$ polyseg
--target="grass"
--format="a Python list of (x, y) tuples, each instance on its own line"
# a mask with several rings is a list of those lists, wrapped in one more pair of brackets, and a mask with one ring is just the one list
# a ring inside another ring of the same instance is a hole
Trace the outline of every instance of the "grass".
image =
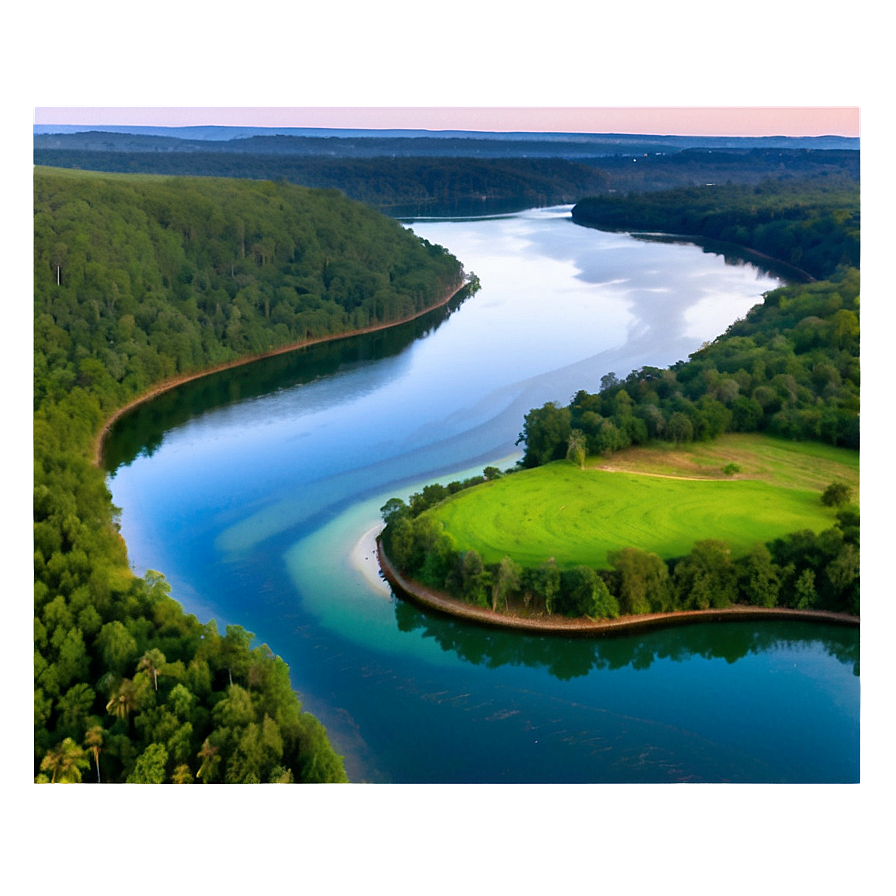
[[(584, 471), (565, 461), (526, 471), (460, 493), (430, 511), (458, 541), (462, 549), (476, 549), (487, 563), (509, 556), (524, 565), (537, 565), (552, 556), (560, 566), (586, 564), (607, 569), (607, 552), (631, 545), (654, 552), (667, 559), (686, 554), (697, 540), (716, 538), (727, 542), (734, 555), (745, 554), (752, 545), (805, 528), (818, 532), (835, 524), (836, 510), (821, 505), (820, 492), (835, 478), (848, 483), (857, 499), (859, 481), (858, 452), (811, 443), (799, 443), (753, 435), (734, 435), (688, 450), (662, 447), (632, 449), (609, 458), (589, 458)], [(723, 474), (722, 467), (735, 462), (741, 470), (733, 476)]]
[(730, 434), (711, 442), (677, 448), (663, 442), (649, 448), (632, 448), (614, 455), (605, 462), (597, 457), (589, 462), (600, 469), (638, 472), (709, 479), (720, 478), (725, 464), (736, 463), (742, 469), (734, 478), (762, 481), (778, 486), (814, 489), (820, 492), (834, 479), (844, 479), (857, 493), (859, 482), (859, 453), (855, 451), (812, 442), (798, 442), (756, 434)]

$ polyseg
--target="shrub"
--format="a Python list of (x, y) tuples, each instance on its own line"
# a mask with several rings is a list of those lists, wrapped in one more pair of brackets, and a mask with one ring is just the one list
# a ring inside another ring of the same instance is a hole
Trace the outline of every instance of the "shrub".
[(822, 493), (821, 500), (824, 505), (838, 507), (848, 503), (851, 497), (851, 490), (847, 484), (839, 481), (834, 481)]

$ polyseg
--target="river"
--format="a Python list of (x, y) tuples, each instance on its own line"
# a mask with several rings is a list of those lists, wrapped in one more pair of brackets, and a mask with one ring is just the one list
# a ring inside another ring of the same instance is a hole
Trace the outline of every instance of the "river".
[(109, 482), (133, 568), (163, 570), (177, 599), (200, 619), (244, 626), (286, 660), (305, 707), (324, 722), (353, 782), (849, 782), (859, 780), (858, 629), (799, 622), (702, 624), (609, 639), (571, 640), (484, 629), (423, 612), (395, 598), (380, 578), (369, 546), (381, 505), (391, 496), (406, 497), (428, 481), (460, 478), (491, 464), (508, 467), (521, 455), (515, 443), (526, 411), (551, 399), (565, 404), (578, 389), (597, 391), (603, 374), (674, 363), (720, 333), (780, 282), (770, 273), (692, 245), (642, 240), (576, 226), (564, 206), (485, 218), (410, 221), (416, 234), (448, 247), (482, 282), (481, 291), (402, 327), (309, 348), (191, 382), (135, 410), (116, 423), (106, 447)]

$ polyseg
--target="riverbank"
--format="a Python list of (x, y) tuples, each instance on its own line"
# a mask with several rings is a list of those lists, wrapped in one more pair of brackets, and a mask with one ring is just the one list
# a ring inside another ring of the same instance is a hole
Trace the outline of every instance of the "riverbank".
[(471, 281), (465, 280), (435, 303), (414, 314), (398, 320), (385, 322), (358, 329), (297, 342), (261, 353), (237, 359), (196, 372), (164, 380), (115, 411), (105, 422), (95, 438), (93, 446), (93, 463), (97, 466), (102, 466), (103, 448), (107, 437), (115, 423), (123, 416), (136, 407), (186, 383), (217, 373), (319, 344), (371, 333), (408, 323), (447, 304), (467, 286)]
[(390, 596), (391, 590), (380, 574), (380, 567), (377, 561), (379, 536), (383, 528), (383, 524), (379, 523), (364, 533), (349, 553), (348, 560), (349, 564), (374, 591), (384, 596)]
[(715, 621), (734, 621), (799, 619), (840, 625), (859, 626), (861, 618), (847, 614), (826, 611), (738, 606), (722, 609), (696, 610), (626, 616), (611, 620), (593, 621), (589, 619), (560, 617), (534, 618), (501, 613), (473, 605), (426, 587), (403, 576), (386, 556), (379, 537), (377, 543), (377, 555), (383, 574), (393, 587), (412, 602), (426, 608), (482, 625), (528, 631), (534, 634), (562, 635), (569, 637), (602, 637), (676, 625)]

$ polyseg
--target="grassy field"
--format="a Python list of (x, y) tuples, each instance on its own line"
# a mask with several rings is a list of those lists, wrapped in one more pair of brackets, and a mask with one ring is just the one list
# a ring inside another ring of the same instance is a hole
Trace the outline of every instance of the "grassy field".
[[(849, 483), (858, 501), (859, 453), (812, 443), (798, 443), (752, 435), (732, 435), (689, 450), (660, 447), (653, 449), (638, 448), (614, 455), (605, 463), (603, 458), (589, 458), (583, 471), (568, 462), (557, 462), (464, 491), (430, 511), (457, 539), (462, 549), (476, 549), (486, 562), (495, 562), (508, 555), (524, 565), (537, 565), (552, 556), (560, 566), (585, 564), (607, 569), (607, 552), (629, 545), (652, 551), (666, 559), (687, 554), (695, 541), (712, 537), (726, 541), (735, 555), (746, 553), (752, 545), (805, 528), (818, 532), (835, 524), (836, 511), (820, 503), (821, 490), (836, 478)], [(732, 462), (741, 468), (735, 475), (725, 475), (721, 469)]]

